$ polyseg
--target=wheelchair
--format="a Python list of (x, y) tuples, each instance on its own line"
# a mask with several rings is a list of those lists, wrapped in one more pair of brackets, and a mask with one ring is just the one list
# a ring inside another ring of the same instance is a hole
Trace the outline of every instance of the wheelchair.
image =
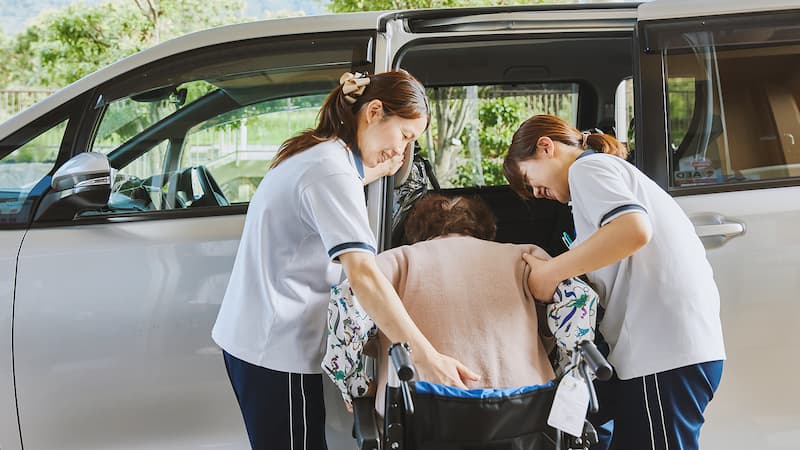
[[(390, 347), (385, 407), (382, 422), (378, 427), (374, 395), (353, 399), (354, 424), (353, 433), (359, 450), (552, 450), (587, 449), (598, 441), (597, 433), (586, 419), (581, 436), (572, 436), (549, 426), (547, 421), (561, 376), (545, 384), (511, 389), (479, 389), (467, 390), (414, 380), (415, 370), (408, 348), (405, 344), (396, 343)], [(611, 367), (591, 341), (582, 341), (574, 353), (573, 364), (563, 373), (574, 373), (587, 384), (589, 395), (589, 410), (596, 413), (598, 405), (592, 379), (608, 380), (612, 373)]]

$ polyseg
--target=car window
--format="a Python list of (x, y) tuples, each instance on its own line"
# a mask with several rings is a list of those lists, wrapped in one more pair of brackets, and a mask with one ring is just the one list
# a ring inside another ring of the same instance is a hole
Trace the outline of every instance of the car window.
[(132, 213), (203, 207), (220, 208), (249, 202), (278, 148), (286, 139), (314, 126), (320, 106), (343, 72), (353, 70), (354, 58), (365, 53), (370, 41), (367, 36), (328, 34), (318, 40), (268, 40), (193, 52), (166, 62), (138, 68), (119, 80), (100, 88), (96, 103), (102, 109), (90, 140), (90, 150), (106, 154), (116, 175), (108, 208), (101, 211), (87, 211), (83, 215)]
[(67, 126), (68, 121), (65, 120), (46, 130), (8, 154), (0, 160), (0, 222), (14, 222), (16, 217), (21, 211), (31, 191), (38, 182), (42, 180), (54, 167)]
[(427, 157), (442, 188), (502, 185), (508, 184), (502, 170), (502, 163), (511, 142), (512, 135), (522, 121), (535, 114), (551, 114), (561, 117), (573, 125), (577, 122), (578, 88), (577, 83), (545, 83), (528, 85), (479, 85), (428, 88), (428, 94), (431, 102), (432, 118), (430, 127), (419, 140), (422, 155)]
[(670, 162), (670, 186), (674, 188), (714, 185), (724, 185), (800, 177), (800, 14), (790, 14), (768, 24), (757, 17), (749, 18), (711, 20), (701, 31), (694, 31), (677, 22), (672, 29), (664, 25), (650, 40), (659, 44), (666, 75), (664, 85), (667, 98), (669, 143), (671, 147)]
[[(166, 140), (160, 142), (125, 167), (117, 171), (111, 194), (108, 213), (115, 212), (131, 212), (168, 209), (175, 206), (175, 199), (178, 194), (176, 190), (171, 188), (178, 179), (174, 176), (167, 175), (167, 150), (170, 142)], [(170, 182), (174, 183), (170, 187)]]

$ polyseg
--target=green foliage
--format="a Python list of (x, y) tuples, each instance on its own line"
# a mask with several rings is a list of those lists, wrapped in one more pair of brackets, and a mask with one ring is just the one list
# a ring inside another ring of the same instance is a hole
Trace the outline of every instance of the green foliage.
[[(513, 134), (523, 119), (527, 117), (526, 99), (522, 97), (497, 97), (495, 98), (482, 98), (478, 100), (478, 141), (480, 152), (481, 173), (484, 185), (501, 185), (506, 183), (502, 168), (502, 161), (510, 145)], [(470, 158), (468, 149), (469, 129), (465, 128), (462, 133), (460, 139), (463, 145), (461, 153), (461, 162), (456, 169), (456, 176), (450, 181), (453, 186), (471, 186), (475, 184), (475, 175), (477, 171), (474, 159)], [(482, 97), (489, 92), (484, 90)]]
[(100, 68), (167, 39), (193, 31), (240, 20), (244, 2), (240, 0), (221, 2), (204, 2), (200, 0), (137, 0), (133, 1), (108, 0), (96, 5), (75, 3), (63, 9), (44, 12), (34, 19), (32, 25), (4, 44), (0, 53), (6, 62), (0, 70), (0, 87), (25, 87), (60, 88)]
[(525, 110), (524, 99), (512, 97), (500, 97), (481, 101), (478, 114), (481, 125), (479, 132), (479, 139), (481, 150), (485, 157), (495, 158), (504, 156), (510, 144), (514, 132), (524, 118), (522, 114)]
[[(507, 184), (503, 171), (503, 158), (481, 158), (481, 169), (485, 186), (494, 186)], [(458, 166), (455, 178), (450, 180), (451, 184), (455, 187), (467, 187), (475, 185), (474, 181), (475, 165), (474, 160), (467, 160)]]

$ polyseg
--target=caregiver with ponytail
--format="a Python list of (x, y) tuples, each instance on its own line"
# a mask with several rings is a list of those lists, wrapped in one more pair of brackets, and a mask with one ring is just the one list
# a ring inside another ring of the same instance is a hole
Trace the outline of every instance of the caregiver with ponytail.
[(457, 361), (436, 351), (411, 320), (392, 286), (375, 263), (376, 241), (369, 225), (364, 193), (364, 168), (386, 167), (386, 175), (399, 167), (392, 162), (402, 158), (407, 145), (419, 137), (430, 123), (430, 110), (423, 84), (402, 70), (370, 75), (345, 73), (321, 106), (318, 125), (284, 142), (249, 205), (242, 236), (231, 277), (211, 336), (222, 349), (227, 370), (242, 412), (252, 449), (326, 449), (321, 362), (324, 352), (327, 308), (331, 286), (337, 283), (343, 269), (363, 307), (389, 339), (395, 342), (408, 342), (414, 351), (415, 365), (432, 381), (462, 387), (477, 376)]
[(504, 163), (504, 172), (514, 190), (524, 198), (546, 198), (571, 205), (576, 238), (569, 251), (549, 260), (523, 255), (531, 269), (528, 284), (535, 298), (543, 300), (551, 299), (558, 282), (585, 273), (598, 293), (606, 312), (598, 328), (610, 345), (609, 359), (615, 370), (615, 378), (597, 384), (601, 411), (590, 419), (597, 426), (613, 420), (613, 438), (591, 448), (644, 449), (697, 449), (704, 411), (720, 382), (725, 355), (719, 312), (721, 301), (705, 251), (690, 220), (669, 194), (625, 159), (626, 148), (613, 137), (602, 133), (582, 133), (559, 118), (540, 114), (525, 121), (515, 133)]

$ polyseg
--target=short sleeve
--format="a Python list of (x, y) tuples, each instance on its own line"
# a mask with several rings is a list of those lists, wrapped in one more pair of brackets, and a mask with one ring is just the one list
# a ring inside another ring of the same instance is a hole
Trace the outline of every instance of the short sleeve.
[(634, 194), (632, 177), (618, 165), (627, 163), (623, 160), (615, 161), (611, 158), (619, 158), (608, 154), (602, 156), (582, 158), (574, 163), (570, 169), (569, 176), (570, 191), (573, 211), (577, 211), (585, 217), (590, 223), (599, 228), (612, 221), (622, 215), (634, 212), (647, 214), (646, 209)]
[(363, 185), (354, 174), (342, 173), (326, 176), (307, 185), (301, 192), (301, 214), (319, 234), (331, 260), (338, 262), (338, 255), (354, 251), (376, 253), (375, 239), (369, 224)]

